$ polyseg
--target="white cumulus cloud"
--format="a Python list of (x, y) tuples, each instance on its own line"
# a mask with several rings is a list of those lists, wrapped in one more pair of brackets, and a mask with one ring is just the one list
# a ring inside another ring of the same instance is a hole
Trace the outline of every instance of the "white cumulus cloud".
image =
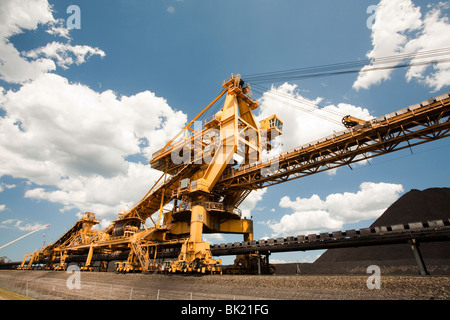
[(252, 216), (252, 212), (255, 208), (257, 203), (262, 200), (264, 194), (266, 193), (267, 189), (265, 188), (263, 189), (259, 189), (250, 193), (245, 200), (241, 203), (240, 207), (239, 207), (242, 213), (242, 217), (245, 218), (249, 218)]
[(340, 230), (345, 223), (354, 223), (365, 220), (377, 218), (394, 202), (395, 202), (404, 191), (402, 185), (387, 183), (383, 183), (363, 182), (356, 193), (349, 192), (330, 194), (325, 199), (321, 199), (318, 195), (314, 195), (309, 198), (303, 198), (297, 197), (294, 201), (285, 195), (280, 201), (279, 206), (283, 208), (289, 208), (294, 211), (290, 214), (284, 215), (278, 222), (274, 221), (267, 223), (274, 232), (273, 236), (307, 234), (313, 232), (318, 232), (326, 230)]
[(25, 53), (23, 54), (27, 57), (35, 59), (44, 58), (50, 58), (56, 61), (56, 64), (60, 67), (66, 69), (74, 63), (78, 65), (86, 62), (86, 59), (93, 55), (98, 55), (104, 58), (105, 52), (97, 48), (93, 48), (89, 46), (83, 45), (78, 45), (64, 44), (59, 42), (55, 42), (50, 43), (43, 47), (38, 48)]
[[(98, 92), (80, 83), (72, 83), (67, 79), (52, 72), (59, 67), (64, 69), (84, 63), (93, 55), (104, 57), (105, 53), (101, 49), (83, 45), (72, 45), (68, 29), (64, 27), (62, 19), (54, 19), (51, 7), (46, 0), (5, 0), (0, 3), (0, 79), (18, 86), (13, 89), (0, 88), (0, 108), (2, 112), (0, 119), (0, 177), (6, 175), (27, 180), (29, 185), (25, 197), (42, 201), (48, 201), (62, 204), (62, 211), (72, 209), (97, 212), (105, 218), (114, 217), (119, 210), (129, 208), (143, 196), (161, 173), (150, 168), (148, 164), (151, 154), (163, 146), (168, 137), (174, 136), (186, 123), (187, 115), (170, 107), (164, 98), (158, 97), (151, 91), (145, 91), (129, 96), (121, 96), (110, 90)], [(66, 39), (65, 43), (54, 41), (26, 52), (20, 52), (8, 39), (13, 35), (40, 28), (51, 34)], [(27, 228), (22, 223), (14, 222), (17, 227)], [(6, 205), (0, 205), (0, 211), (5, 209)], [(2, 183), (1, 190), (8, 187)]]
[[(46, 192), (42, 187), (27, 192), (27, 197), (62, 203), (68, 208), (74, 207), (88, 211), (88, 205), (103, 204), (110, 208), (115, 208), (123, 202), (129, 203), (132, 199), (130, 193), (134, 192), (135, 201), (150, 186), (159, 173), (146, 166), (125, 160), (127, 156), (137, 154), (148, 160), (153, 152), (162, 147), (167, 136), (174, 136), (183, 126), (186, 121), (186, 115), (179, 111), (174, 111), (163, 98), (156, 97), (154, 93), (147, 91), (131, 96), (118, 96), (112, 91), (97, 92), (81, 84), (71, 84), (63, 77), (52, 74), (46, 74), (33, 81), (25, 84), (17, 91), (3, 92), (0, 107), (6, 111), (6, 115), (0, 119), (0, 158), (3, 164), (0, 168), (0, 175), (10, 175), (16, 178), (23, 178), (38, 185), (49, 185), (59, 187), (57, 191)], [(104, 212), (107, 208), (100, 207), (99, 211)]]
[[(412, 64), (424, 61), (413, 56), (418, 52), (448, 47), (450, 41), (450, 25), (448, 17), (441, 11), (446, 8), (445, 3), (429, 7), (429, 11), (423, 16), (421, 12), (421, 7), (417, 6), (410, 0), (381, 0), (376, 13), (376, 18), (372, 28), (372, 50), (366, 54), (375, 64), (379, 58), (403, 54), (413, 54)], [(414, 66), (408, 69), (406, 76), (407, 82), (416, 79), (435, 91), (450, 84), (450, 67), (447, 63), (439, 62), (431, 65)], [(367, 89), (371, 86), (391, 78), (392, 69), (363, 72), (373, 65), (366, 65), (361, 71), (353, 86), (356, 90)]]
[(34, 230), (43, 226), (42, 224), (38, 223), (26, 223), (25, 224), (23, 220), (13, 219), (6, 219), (0, 223), (0, 228), (12, 228), (17, 229), (21, 231), (30, 231)]
[[(57, 66), (65, 68), (74, 63), (79, 64), (84, 63), (91, 55), (106, 56), (102, 50), (83, 45), (71, 45), (70, 42), (69, 30), (64, 27), (62, 19), (54, 19), (52, 9), (47, 0), (2, 0), (0, 3), (0, 79), (10, 83), (24, 83), (28, 81), (36, 79), (43, 74), (56, 70)], [(56, 41), (39, 48), (26, 52), (19, 52), (9, 40), (11, 36), (22, 33), (29, 30), (35, 30), (39, 27), (44, 27), (49, 34), (67, 39), (65, 43), (57, 42)]]
[(342, 118), (346, 115), (351, 115), (361, 119), (368, 120), (374, 118), (367, 109), (345, 103), (339, 103), (336, 105), (330, 104), (320, 107), (318, 105), (322, 100), (321, 96), (313, 100), (304, 97), (299, 93), (295, 84), (284, 83), (278, 87), (273, 87), (269, 90), (265, 92), (260, 100), (259, 114), (257, 116), (257, 122), (275, 114), (277, 114), (283, 122), (283, 134), (279, 137), (283, 145), (283, 150), (287, 150), (324, 137), (329, 135), (336, 131), (341, 131), (346, 129), (342, 124)]

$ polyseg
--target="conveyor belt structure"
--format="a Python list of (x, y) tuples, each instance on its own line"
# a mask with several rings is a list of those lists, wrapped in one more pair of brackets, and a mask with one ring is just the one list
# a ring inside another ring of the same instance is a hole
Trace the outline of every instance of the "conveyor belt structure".
[[(421, 254), (419, 244), (425, 242), (450, 241), (450, 219), (445, 220), (435, 220), (423, 222), (416, 222), (386, 226), (346, 230), (344, 231), (325, 232), (318, 234), (313, 234), (273, 238), (244, 242), (224, 243), (211, 245), (211, 250), (214, 256), (234, 255), (255, 253), (267, 256), (271, 253), (295, 251), (303, 251), (338, 248), (371, 246), (397, 244), (410, 244), (420, 272), (426, 274), (426, 267)], [(119, 253), (93, 255), (92, 261), (114, 261), (127, 259), (128, 253), (124, 251)], [(157, 259), (173, 258), (178, 256), (180, 247), (173, 246), (160, 250), (157, 255)], [(72, 255), (65, 261), (69, 263), (86, 261), (86, 255)], [(22, 262), (8, 262), (0, 265), (0, 269), (9, 269), (16, 268)], [(45, 264), (47, 261), (35, 261), (34, 265)]]

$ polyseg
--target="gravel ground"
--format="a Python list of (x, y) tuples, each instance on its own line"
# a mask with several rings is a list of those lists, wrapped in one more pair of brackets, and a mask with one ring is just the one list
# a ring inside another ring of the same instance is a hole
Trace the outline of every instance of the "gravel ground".
[(368, 289), (366, 283), (369, 275), (365, 276), (357, 275), (298, 275), (282, 276), (278, 275), (266, 276), (220, 275), (195, 276), (152, 274), (123, 274), (92, 272), (80, 273), (80, 280), (81, 288), (69, 290), (66, 284), (71, 274), (65, 272), (47, 271), (32, 271), (0, 270), (0, 287), (42, 299), (137, 299), (166, 300), (170, 299), (181, 300), (234, 300), (270, 300), (274, 299), (293, 300), (409, 300), (428, 300), (433, 299), (446, 300), (450, 299), (450, 276), (381, 276), (381, 289)]

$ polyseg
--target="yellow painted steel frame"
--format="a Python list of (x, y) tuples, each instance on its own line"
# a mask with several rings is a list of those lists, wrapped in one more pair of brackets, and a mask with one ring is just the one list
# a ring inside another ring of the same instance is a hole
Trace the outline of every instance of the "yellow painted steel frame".
[[(48, 246), (41, 251), (48, 261), (48, 268), (64, 271), (67, 267), (66, 260), (71, 254), (87, 255), (82, 271), (93, 271), (92, 262), (93, 253), (105, 254), (127, 250), (129, 254), (126, 262), (116, 264), (116, 270), (126, 272), (159, 270), (161, 266), (155, 263), (158, 246), (183, 239), (178, 260), (165, 262), (166, 272), (196, 272), (221, 273), (221, 260), (212, 258), (210, 245), (202, 239), (203, 232), (210, 233), (232, 233), (243, 234), (246, 241), (253, 241), (253, 224), (251, 220), (243, 219), (235, 211), (234, 206), (242, 201), (249, 194), (248, 190), (234, 191), (228, 195), (227, 206), (219, 202), (211, 202), (216, 184), (227, 167), (232, 162), (234, 154), (240, 154), (243, 158), (243, 165), (261, 160), (261, 138), (256, 120), (252, 112), (259, 105), (249, 97), (250, 88), (244, 85), (239, 75), (233, 76), (223, 83), (224, 90), (176, 136), (167, 143), (165, 147), (155, 154), (150, 164), (157, 163), (158, 169), (165, 172), (144, 198), (130, 211), (122, 213), (111, 225), (101, 232), (91, 229), (94, 225), (99, 223), (95, 218), (95, 214), (87, 212), (79, 221), (53, 244)], [(194, 146), (197, 138), (201, 138), (200, 150), (202, 161), (178, 166), (169, 163), (173, 151), (187, 144)], [(175, 220), (172, 211), (164, 211), (163, 207), (174, 198), (174, 193), (179, 196), (180, 180), (189, 177), (190, 188), (183, 190), (183, 201), (187, 201), (191, 207), (181, 215), (185, 218)], [(199, 132), (192, 129), (191, 125), (226, 92), (226, 96), (223, 108), (214, 115), (214, 120)], [(202, 163), (205, 150), (204, 135), (210, 144), (218, 144), (210, 161)], [(157, 223), (151, 219), (155, 226), (140, 231), (136, 225), (139, 221), (144, 225), (145, 219), (159, 211)], [(182, 132), (193, 131), (191, 137), (171, 145)], [(219, 134), (219, 138), (207, 136), (211, 130)], [(39, 256), (33, 254), (28, 266)], [(59, 256), (59, 263), (53, 266), (53, 261)], [(150, 259), (150, 250), (153, 256), (153, 263)], [(209, 205), (216, 203), (220, 208)], [(26, 256), (22, 268), (26, 260), (30, 256)], [(161, 163), (167, 163), (165, 168)]]
[[(285, 152), (275, 159), (262, 161), (262, 146), (268, 141), (261, 138), (261, 132), (276, 126), (274, 135), (281, 134), (282, 121), (274, 115), (262, 121), (259, 130), (252, 111), (259, 106), (249, 95), (250, 90), (238, 76), (233, 76), (222, 85), (225, 89), (201, 114), (226, 92), (224, 107), (212, 117), (199, 132), (190, 128), (192, 120), (185, 129), (193, 131), (191, 136), (172, 146), (175, 138), (160, 151), (156, 153), (149, 164), (164, 173), (142, 200), (132, 209), (119, 215), (113, 223), (102, 231), (92, 229), (98, 222), (94, 214), (88, 212), (55, 242), (38, 251), (26, 255), (19, 269), (30, 269), (35, 262), (46, 262), (46, 269), (66, 270), (66, 259), (71, 255), (87, 255), (83, 270), (92, 270), (92, 261), (94, 254), (129, 253), (126, 262), (116, 264), (116, 270), (125, 272), (140, 271), (145, 272), (161, 270), (161, 263), (157, 262), (157, 251), (182, 248), (176, 261), (164, 261), (164, 269), (169, 272), (182, 272), (221, 273), (221, 259), (213, 259), (209, 243), (203, 240), (203, 233), (230, 233), (243, 234), (245, 241), (253, 241), (253, 220), (242, 218), (237, 207), (251, 191), (361, 160), (356, 155), (375, 156), (441, 138), (450, 136), (450, 97), (448, 93), (401, 110), (395, 113), (361, 123), (356, 118), (348, 117), (344, 120), (359, 124), (354, 127), (311, 144)], [(187, 162), (180, 164), (171, 163), (171, 153), (187, 146), (193, 151), (192, 144), (201, 136), (200, 155), (190, 154)], [(252, 266), (252, 256), (240, 256), (236, 259), (241, 265)], [(231, 163), (236, 153), (244, 159), (236, 170)], [(271, 161), (277, 161), (277, 167), (268, 175), (261, 174), (266, 167), (271, 166)], [(219, 137), (203, 139), (203, 134), (209, 135), (208, 130), (219, 132)], [(210, 160), (203, 162), (204, 156), (214, 145), (215, 151)], [(164, 206), (174, 199), (173, 210), (164, 211)], [(154, 227), (147, 227), (143, 224), (148, 217), (152, 220)], [(159, 212), (157, 223), (150, 217)], [(410, 138), (419, 141), (410, 144)], [(197, 155), (203, 159), (197, 163)], [(53, 263), (59, 256), (59, 263)], [(249, 260), (242, 264), (242, 259)]]
[[(208, 202), (208, 195), (212, 192), (215, 185), (237, 151), (240, 142), (245, 147), (245, 161), (249, 162), (258, 161), (261, 154), (259, 132), (255, 118), (251, 110), (257, 107), (257, 103), (249, 99), (244, 92), (240, 76), (230, 78), (228, 82), (224, 83), (224, 87), (228, 89), (224, 105), (221, 111), (219, 124), (220, 132), (220, 144), (212, 160), (206, 167), (198, 173), (195, 188), (191, 188), (191, 203), (195, 203), (191, 209), (191, 215), (189, 231), (189, 240), (183, 244), (178, 260), (168, 266), (170, 272), (221, 272), (221, 260), (212, 259), (209, 243), (202, 240), (204, 226), (211, 226), (212, 217), (203, 203)], [(235, 220), (239, 223), (234, 223), (231, 218), (222, 223), (217, 232), (225, 231), (233, 233), (243, 233), (247, 239), (253, 239), (252, 223), (247, 220)], [(254, 134), (241, 134), (247, 130)]]
[[(18, 270), (25, 270), (28, 268), (24, 266), (26, 265), (25, 264), (28, 258), (31, 257), (32, 257), (33, 254), (25, 254), (25, 255), (21, 264), (19, 268), (18, 266)], [(31, 260), (30, 261), (31, 263)]]

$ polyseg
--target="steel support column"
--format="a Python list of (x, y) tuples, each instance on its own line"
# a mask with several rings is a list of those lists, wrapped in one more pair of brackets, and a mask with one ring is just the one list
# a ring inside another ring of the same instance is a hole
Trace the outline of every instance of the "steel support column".
[(409, 241), (412, 250), (417, 264), (419, 269), (419, 273), (422, 275), (429, 275), (429, 273), (426, 268), (426, 266), (421, 253), (419, 243), (415, 240), (417, 239), (411, 239), (413, 240)]

